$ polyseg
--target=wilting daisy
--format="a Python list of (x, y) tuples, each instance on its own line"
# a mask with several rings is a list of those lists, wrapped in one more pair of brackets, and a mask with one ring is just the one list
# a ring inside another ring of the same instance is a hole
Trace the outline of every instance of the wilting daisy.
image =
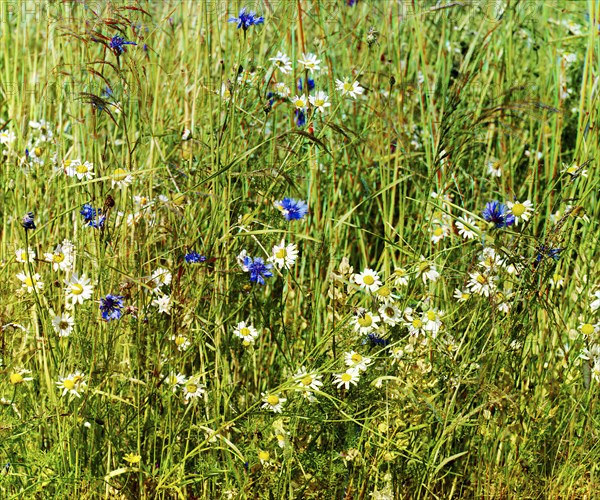
[(311, 53), (306, 54), (302, 54), (302, 58), (298, 59), (298, 63), (302, 65), (305, 70), (312, 72), (316, 72), (320, 70), (320, 60), (318, 60), (316, 55)]
[(275, 94), (277, 94), (280, 98), (284, 99), (288, 99), (291, 95), (291, 91), (289, 87), (283, 82), (279, 82), (275, 84), (274, 89)]
[(268, 59), (273, 62), (282, 73), (287, 74), (292, 71), (292, 67), (291, 60), (287, 55), (280, 51), (278, 51), (276, 57)]
[(206, 392), (204, 384), (201, 384), (198, 376), (194, 376), (189, 379), (186, 382), (183, 386), (183, 390), (184, 398), (188, 400), (202, 396)]
[(344, 354), (344, 361), (346, 365), (350, 367), (359, 371), (366, 371), (368, 366), (372, 363), (371, 358), (365, 357), (353, 350)]
[(69, 279), (64, 281), (66, 285), (65, 291), (66, 295), (67, 305), (73, 306), (76, 304), (83, 304), (84, 300), (88, 300), (92, 297), (93, 287), (90, 283), (92, 281), (83, 274), (80, 278), (77, 274), (73, 273)]
[(501, 177), (502, 175), (502, 165), (500, 161), (496, 159), (490, 159), (487, 163), (487, 170), (489, 175), (493, 177)]
[(76, 371), (64, 377), (60, 377), (56, 384), (61, 391), (62, 389), (62, 396), (65, 396), (67, 394), (80, 398), (82, 392), (84, 392), (87, 386), (85, 379), (85, 375), (81, 371)]
[(493, 295), (494, 303), (495, 307), (500, 311), (506, 314), (510, 311), (511, 305), (509, 301), (511, 293), (504, 293), (498, 291)]
[(363, 94), (364, 90), (357, 81), (350, 82), (348, 78), (344, 78), (343, 81), (336, 78), (336, 89), (341, 92), (343, 96), (349, 96), (354, 99), (359, 95)]
[(113, 188), (117, 187), (122, 189), (129, 185), (133, 182), (133, 176), (129, 172), (122, 168), (118, 168), (113, 171), (110, 177), (111, 177), (112, 185)]
[(431, 333), (434, 338), (439, 331), (442, 326), (441, 318), (443, 315), (443, 311), (437, 311), (434, 309), (430, 309), (422, 314), (421, 319), (423, 323), (423, 329)]
[(412, 309), (408, 308), (403, 312), (407, 320), (404, 324), (408, 329), (410, 335), (414, 336), (425, 335), (426, 331), (424, 327), (425, 326), (423, 320), (419, 317), (413, 314)]
[(459, 235), (466, 239), (472, 239), (476, 238), (477, 234), (472, 228), (476, 228), (476, 224), (475, 220), (468, 216), (464, 216), (466, 217), (461, 217), (455, 221), (455, 226), (457, 227)]
[(360, 273), (352, 275), (352, 280), (362, 289), (372, 293), (376, 291), (381, 285), (381, 281), (377, 272), (371, 269), (367, 268)]
[(380, 316), (384, 323), (390, 326), (394, 326), (402, 321), (402, 314), (398, 307), (392, 304), (385, 304), (380, 307), (378, 311)]
[(349, 368), (343, 373), (339, 374), (335, 374), (334, 381), (333, 383), (339, 388), (343, 386), (347, 391), (352, 383), (352, 385), (357, 385), (360, 375), (359, 371), (355, 368)]
[(435, 245), (450, 234), (450, 229), (448, 225), (442, 224), (435, 224), (430, 228), (431, 236), (431, 240)]
[(170, 314), (171, 306), (172, 308), (171, 297), (165, 294), (163, 295), (159, 295), (152, 301), (152, 305), (157, 306), (158, 308), (158, 312), (161, 313)]
[(354, 330), (360, 334), (366, 334), (370, 333), (375, 330), (379, 327), (378, 322), (380, 321), (380, 317), (366, 310), (361, 308), (352, 319)]
[(460, 303), (465, 302), (470, 298), (472, 294), (467, 290), (463, 289), (456, 288), (454, 291), (453, 297)]
[(487, 297), (489, 297), (491, 293), (495, 291), (496, 287), (495, 280), (496, 282), (496, 277), (487, 273), (474, 272), (476, 273), (470, 273), (471, 278), (467, 284), (467, 288), (473, 293), (481, 295)]
[(286, 398), (282, 398), (277, 394), (261, 393), (263, 403), (260, 408), (271, 410), (275, 413), (282, 413), (283, 405), (287, 400)]
[(396, 268), (393, 273), (392, 276), (392, 282), (395, 286), (399, 287), (400, 286), (407, 286), (408, 284), (408, 272), (403, 268)]
[(420, 276), (424, 284), (426, 284), (428, 280), (434, 282), (438, 280), (440, 276), (435, 264), (426, 260), (424, 257), (421, 257), (421, 261), (418, 265), (417, 272), (417, 276)]
[(34, 380), (32, 377), (24, 376), (31, 374), (30, 370), (20, 368), (14, 370), (9, 377), (9, 383), (14, 386), (23, 384), (23, 383)]
[(588, 175), (588, 171), (580, 166), (579, 166), (575, 164), (571, 166), (569, 166), (563, 163), (563, 168), (560, 173), (565, 173), (571, 176), (572, 179), (574, 179), (581, 176), (582, 177), (587, 177)]
[(32, 275), (28, 275), (22, 272), (15, 275), (22, 283), (22, 287), (27, 290), (28, 293), (32, 293), (36, 290), (42, 290), (45, 284), (41, 280), (41, 276), (39, 273), (35, 273)]
[(508, 201), (506, 204), (514, 217), (515, 221), (515, 225), (518, 225), (519, 221), (528, 221), (531, 216), (533, 212), (533, 203), (529, 200), (525, 200), (527, 201), (521, 202), (517, 201), (513, 202)]
[(60, 337), (68, 337), (72, 333), (75, 323), (73, 317), (67, 313), (62, 314), (54, 316), (52, 320), (52, 324), (55, 331)]
[(316, 108), (318, 112), (324, 113), (326, 108), (331, 106), (328, 95), (322, 91), (318, 91), (313, 95), (309, 96), (309, 102)]
[(16, 262), (23, 263), (35, 262), (35, 253), (29, 246), (27, 250), (20, 248), (15, 251), (15, 258)]
[(298, 252), (296, 244), (290, 244), (286, 246), (284, 238), (281, 243), (272, 247), (272, 254), (269, 260), (271, 262), (279, 269), (292, 267), (296, 260), (298, 256)]

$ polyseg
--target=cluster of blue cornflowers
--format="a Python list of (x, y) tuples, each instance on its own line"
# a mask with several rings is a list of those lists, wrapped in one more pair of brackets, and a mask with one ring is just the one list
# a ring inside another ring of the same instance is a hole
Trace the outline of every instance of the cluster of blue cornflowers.
[(105, 222), (106, 216), (102, 214), (102, 209), (98, 208), (94, 208), (89, 204), (85, 203), (79, 213), (84, 217), (85, 224), (91, 227), (98, 228), (102, 228)]

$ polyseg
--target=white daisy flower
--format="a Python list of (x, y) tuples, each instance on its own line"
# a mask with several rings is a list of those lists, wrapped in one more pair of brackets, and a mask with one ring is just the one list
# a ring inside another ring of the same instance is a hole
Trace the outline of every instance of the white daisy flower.
[(249, 343), (253, 343), (258, 336), (259, 336), (259, 332), (255, 329), (253, 325), (242, 321), (237, 324), (234, 330), (233, 334), (241, 339), (245, 342)]
[(331, 106), (328, 95), (322, 91), (318, 91), (313, 95), (309, 96), (309, 100), (312, 105), (316, 108), (318, 112), (324, 113), (326, 108)]
[(310, 53), (306, 54), (302, 54), (302, 58), (298, 59), (298, 63), (302, 65), (303, 69), (307, 70), (311, 72), (316, 72), (320, 70), (320, 65), (321, 61), (317, 59), (317, 55)]
[(45, 284), (41, 280), (41, 275), (38, 273), (34, 273), (33, 275), (29, 275), (22, 272), (15, 275), (22, 283), (22, 287), (27, 290), (28, 293), (32, 293), (36, 290), (42, 290)]
[(62, 396), (65, 396), (67, 394), (81, 398), (81, 392), (85, 391), (87, 385), (85, 380), (85, 376), (81, 371), (76, 371), (64, 377), (60, 377), (56, 384), (60, 390), (62, 388)]
[(345, 78), (343, 81), (336, 78), (336, 89), (341, 92), (343, 96), (349, 96), (354, 99), (359, 95), (363, 94), (364, 90), (357, 81), (350, 82), (348, 78)]
[(283, 398), (276, 394), (261, 393), (263, 403), (260, 408), (271, 410), (275, 413), (282, 413), (283, 405), (287, 400), (286, 398)]
[(459, 235), (466, 239), (473, 239), (477, 237), (477, 234), (473, 228), (477, 227), (474, 219), (468, 216), (460, 217), (455, 223), (456, 228), (457, 227)]
[(353, 350), (344, 354), (344, 360), (346, 365), (350, 367), (359, 371), (366, 371), (368, 367), (372, 362), (372, 359), (367, 357), (362, 356), (361, 354)]
[(298, 250), (296, 245), (294, 244), (285, 245), (285, 240), (282, 239), (281, 244), (273, 246), (272, 251), (272, 255), (268, 260), (275, 265), (278, 269), (287, 268), (291, 268), (294, 264), (297, 259), (298, 255)]
[(27, 250), (20, 248), (15, 251), (15, 258), (16, 262), (23, 263), (35, 262), (35, 253), (29, 246)]
[(378, 322), (380, 321), (380, 317), (371, 313), (364, 309), (362, 307), (352, 319), (354, 329), (357, 333), (366, 335), (379, 328)]
[(303, 111), (305, 111), (308, 106), (308, 102), (305, 96), (301, 95), (295, 95), (291, 100), (296, 109)]
[(487, 297), (496, 290), (496, 286), (495, 282), (497, 278), (489, 273), (484, 273), (477, 272), (473, 273), (469, 273), (471, 278), (467, 284), (467, 288), (469, 289), (471, 293), (474, 293)]
[(372, 293), (376, 291), (382, 284), (378, 274), (376, 271), (367, 268), (359, 274), (352, 275), (352, 280), (362, 289)]
[(287, 74), (292, 71), (292, 67), (291, 60), (284, 52), (278, 51), (276, 57), (268, 59), (273, 62), (282, 73)]
[(83, 304), (84, 300), (88, 300), (92, 297), (93, 289), (93, 285), (90, 284), (91, 281), (84, 273), (80, 278), (77, 274), (73, 273), (69, 279), (65, 281), (66, 286), (65, 290), (66, 296), (67, 306), (71, 308), (76, 304)]
[(531, 216), (533, 212), (533, 203), (529, 200), (527, 200), (522, 202), (516, 201), (513, 202), (507, 201), (506, 204), (514, 216), (515, 220), (515, 225), (518, 225), (519, 221), (528, 221)]
[(390, 326), (394, 326), (402, 321), (402, 313), (396, 305), (390, 304), (385, 304), (380, 307), (378, 311), (380, 316), (384, 323)]
[(423, 256), (418, 266), (417, 275), (420, 276), (424, 284), (426, 284), (428, 280), (434, 282), (439, 279), (440, 275), (435, 264), (426, 260)]
[(73, 317), (67, 313), (62, 314), (54, 316), (52, 320), (52, 324), (55, 331), (59, 337), (68, 337), (72, 333), (75, 323)]

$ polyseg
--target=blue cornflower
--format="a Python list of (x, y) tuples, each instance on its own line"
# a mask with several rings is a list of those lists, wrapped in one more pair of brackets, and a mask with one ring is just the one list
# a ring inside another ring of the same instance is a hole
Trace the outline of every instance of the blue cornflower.
[(120, 319), (122, 316), (122, 310), (124, 306), (123, 301), (123, 296), (109, 294), (105, 297), (100, 299), (100, 305), (99, 307), (102, 313), (102, 318), (107, 321), (116, 320)]
[(366, 336), (370, 342), (371, 346), (380, 346), (384, 347), (388, 345), (389, 344), (389, 340), (383, 338), (374, 333), (370, 333)]
[(185, 261), (190, 264), (193, 264), (205, 262), (207, 259), (206, 257), (194, 251), (191, 252), (185, 255)]
[(101, 209), (95, 209), (91, 206), (92, 205), (85, 203), (79, 213), (84, 217), (84, 221), (88, 226), (96, 228), (102, 228), (106, 219), (105, 215), (101, 215), (102, 211)]
[(259, 257), (253, 258), (246, 256), (243, 260), (243, 266), (244, 270), (250, 273), (250, 281), (256, 283), (263, 285), (265, 284), (264, 278), (272, 277), (273, 273), (269, 270), (272, 268), (272, 264), (265, 264), (263, 259)]
[(496, 228), (508, 227), (515, 223), (515, 218), (506, 205), (498, 201), (487, 202), (485, 209), (481, 212), (483, 217), (486, 221), (494, 223)]
[[(307, 81), (308, 83), (308, 90), (310, 91), (314, 89), (315, 88), (315, 84), (314, 79), (313, 79), (309, 77)], [(297, 87), (299, 92), (302, 92), (303, 86), (303, 82), (302, 78), (298, 78)]]
[(29, 212), (24, 216), (22, 218), (21, 225), (27, 230), (33, 229), (37, 229), (36, 228), (34, 221), (34, 216), (33, 212)]
[(125, 52), (124, 45), (138, 45), (135, 42), (127, 41), (122, 37), (114, 35), (109, 43), (109, 47), (113, 50), (116, 55), (118, 56)]
[(284, 216), (288, 221), (293, 220), (299, 220), (303, 218), (308, 212), (308, 207), (306, 202), (302, 200), (297, 200), (290, 198), (285, 198), (281, 201), (277, 201), (275, 205), (281, 211)]
[(301, 128), (302, 127), (306, 124), (306, 117), (305, 113), (301, 110), (296, 108), (295, 112), (296, 118), (296, 123), (297, 127)]
[(245, 32), (250, 26), (264, 23), (264, 16), (257, 17), (257, 14), (254, 12), (247, 12), (246, 6), (241, 9), (237, 18), (233, 17), (228, 20), (228, 22), (237, 22), (237, 29), (242, 28)]
[(546, 247), (545, 245), (541, 245), (538, 250), (538, 253), (536, 257), (536, 265), (540, 263), (545, 257), (549, 257), (554, 260), (558, 260), (563, 249), (561, 248), (554, 248)]

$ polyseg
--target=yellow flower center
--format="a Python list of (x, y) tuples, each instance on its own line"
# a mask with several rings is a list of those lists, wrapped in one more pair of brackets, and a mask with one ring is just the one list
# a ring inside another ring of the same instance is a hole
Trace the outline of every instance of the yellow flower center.
[(486, 277), (481, 274), (480, 274), (476, 277), (476, 281), (482, 285), (486, 283)]
[(242, 337), (246, 337), (247, 336), (251, 333), (249, 328), (245, 327), (240, 329), (240, 334)]
[(186, 338), (183, 336), (177, 336), (175, 340), (175, 343), (178, 347), (183, 345), (186, 341)]
[(372, 285), (375, 281), (372, 275), (367, 275), (363, 277), (363, 282), (367, 285)]
[(269, 452), (265, 451), (260, 451), (258, 455), (260, 461), (267, 461), (269, 460), (270, 456)]
[(27, 277), (24, 282), (27, 287), (34, 287), (35, 282), (31, 277)]
[(37, 157), (41, 156), (41, 155), (43, 151), (40, 147), (36, 147), (34, 150), (34, 152)]
[(72, 162), (72, 161), (67, 159), (63, 161), (63, 166), (65, 167), (69, 167)]
[(372, 325), (373, 323), (372, 317), (370, 315), (366, 314), (363, 318), (359, 317), (357, 321), (358, 321), (358, 324), (362, 327), (368, 327)]
[(303, 100), (299, 99), (297, 99), (294, 104), (297, 108), (301, 108), (305, 107), (305, 104)]
[(418, 329), (419, 327), (420, 329), (423, 325), (423, 322), (419, 319), (417, 318), (412, 321), (412, 326)]
[(581, 330), (582, 334), (587, 335), (591, 335), (593, 332), (594, 334), (594, 326), (591, 324), (587, 323), (582, 325)]
[(19, 373), (14, 373), (10, 375), (9, 380), (12, 385), (16, 385), (22, 383), (24, 380), (23, 376)]
[(429, 271), (431, 266), (429, 262), (424, 261), (419, 264), (419, 269), (421, 273), (423, 273)]
[(278, 405), (280, 400), (278, 396), (274, 395), (269, 395), (267, 399), (268, 404), (272, 406), (274, 406)]
[(385, 287), (382, 287), (377, 290), (377, 294), (382, 297), (388, 297), (391, 295), (391, 291), (388, 286), (383, 286)]
[(277, 259), (283, 259), (287, 256), (287, 252), (285, 248), (282, 248), (278, 250), (275, 255)]
[(123, 169), (119, 168), (118, 168), (114, 170), (112, 177), (116, 182), (119, 182), (125, 180), (128, 174), (128, 172)]
[(28, 253), (26, 251), (22, 251), (20, 255), (20, 259), (23, 261), (28, 261)]
[(519, 217), (523, 215), (526, 211), (526, 207), (521, 203), (515, 203), (512, 208), (512, 212), (515, 216)]
[(195, 393), (198, 389), (198, 388), (197, 384), (193, 383), (188, 383), (186, 386), (186, 391), (189, 393)]
[(63, 383), (64, 388), (70, 391), (74, 389), (75, 385), (75, 381), (71, 379), (65, 379)]
[(179, 206), (185, 204), (186, 198), (184, 194), (183, 194), (180, 193), (174, 196), (173, 195), (172, 201), (174, 205)]
[(345, 373), (341, 375), (341, 380), (344, 382), (348, 382), (352, 380), (352, 375), (348, 373)]
[(439, 237), (443, 235), (443, 228), (441, 227), (437, 227), (433, 232), (434, 236)]
[(344, 91), (349, 92), (353, 90), (353, 84), (349, 82), (345, 82), (343, 86)]
[(317, 107), (324, 106), (322, 105), (326, 102), (322, 99), (316, 99), (315, 102), (315, 106)]
[(84, 174), (88, 172), (88, 169), (87, 165), (83, 164), (79, 164), (78, 166), (77, 164), (76, 171), (77, 173)]
[(65, 258), (64, 254), (60, 253), (55, 253), (52, 258), (53, 262), (58, 263), (62, 262), (66, 259)]
[(74, 295), (80, 295), (83, 293), (84, 289), (84, 288), (82, 285), (78, 283), (75, 283), (71, 285), (71, 293)]
[(434, 311), (428, 311), (427, 313), (427, 317), (429, 321), (434, 321), (436, 319), (436, 315)]
[(465, 300), (469, 299), (470, 298), (470, 294), (468, 293), (464, 293), (464, 291), (461, 295), (461, 298)]
[(394, 272), (397, 277), (402, 277), (406, 275), (406, 271), (403, 269), (396, 269)]
[(361, 362), (363, 358), (359, 353), (354, 353), (351, 357), (352, 362), (356, 364), (357, 363)]
[(305, 386), (309, 386), (311, 385), (313, 381), (313, 377), (311, 375), (307, 375), (301, 379), (301, 383)]

